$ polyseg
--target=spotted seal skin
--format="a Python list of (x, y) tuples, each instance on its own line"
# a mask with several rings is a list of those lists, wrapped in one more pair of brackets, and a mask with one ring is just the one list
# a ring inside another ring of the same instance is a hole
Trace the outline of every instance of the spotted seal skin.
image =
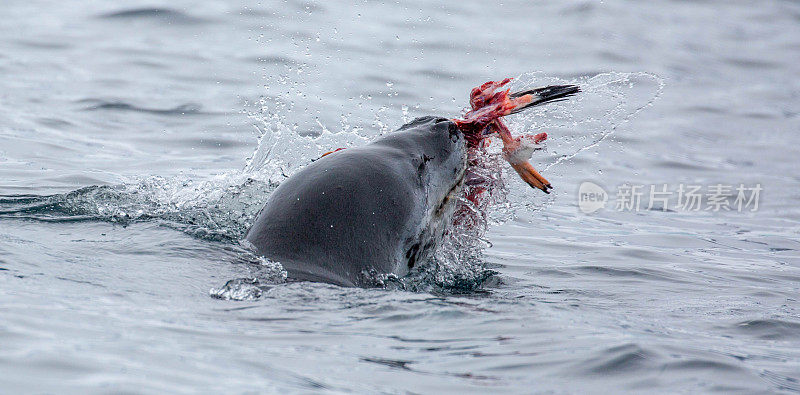
[(393, 273), (400, 277), (431, 254), (451, 220), (464, 178), (467, 156), (464, 136), (450, 119), (435, 117), (423, 117), (416, 119), (390, 134), (367, 145), (338, 151), (325, 156), (307, 166), (283, 182), (272, 194), (245, 237), (260, 254), (283, 265), (292, 279), (324, 282), (345, 286), (371, 286), (368, 273)]

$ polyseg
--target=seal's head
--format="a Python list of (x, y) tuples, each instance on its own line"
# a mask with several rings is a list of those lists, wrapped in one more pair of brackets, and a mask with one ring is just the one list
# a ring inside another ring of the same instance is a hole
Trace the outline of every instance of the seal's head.
[(342, 285), (370, 285), (362, 273), (393, 273), (401, 277), (432, 251), (450, 223), (466, 170), (466, 144), (463, 133), (447, 118), (423, 117), (368, 145), (341, 150), (325, 156), (304, 168), (282, 183), (272, 194), (246, 236), (246, 240), (253, 244), (259, 253), (282, 264), (293, 278), (336, 283)]
[(466, 171), (467, 147), (464, 134), (452, 121), (446, 118), (429, 116), (418, 118), (403, 126), (395, 132), (380, 140), (376, 141), (375, 145), (394, 148), (409, 155), (419, 182), (426, 191), (428, 199), (428, 206), (436, 210), (440, 210), (452, 200), (455, 191), (459, 189)]

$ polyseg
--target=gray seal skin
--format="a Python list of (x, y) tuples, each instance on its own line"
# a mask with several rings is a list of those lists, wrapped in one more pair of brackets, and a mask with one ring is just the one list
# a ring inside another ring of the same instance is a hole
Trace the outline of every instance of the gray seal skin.
[(329, 154), (310, 164), (283, 182), (272, 194), (245, 237), (260, 254), (283, 265), (292, 279), (325, 282), (345, 286), (371, 286), (367, 273), (392, 273), (402, 277), (416, 264), (429, 256), (451, 220), (464, 178), (467, 156), (464, 136), (448, 118), (421, 117), (403, 126), (396, 131), (365, 146), (350, 148)]

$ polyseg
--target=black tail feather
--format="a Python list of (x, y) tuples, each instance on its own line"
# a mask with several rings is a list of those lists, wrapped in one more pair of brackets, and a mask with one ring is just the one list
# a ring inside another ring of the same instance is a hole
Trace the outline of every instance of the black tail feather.
[(520, 97), (529, 94), (533, 96), (533, 101), (525, 106), (514, 109), (511, 113), (513, 114), (522, 111), (531, 107), (543, 104), (563, 101), (567, 98), (581, 92), (580, 87), (575, 85), (552, 85), (546, 87), (511, 93), (510, 97)]

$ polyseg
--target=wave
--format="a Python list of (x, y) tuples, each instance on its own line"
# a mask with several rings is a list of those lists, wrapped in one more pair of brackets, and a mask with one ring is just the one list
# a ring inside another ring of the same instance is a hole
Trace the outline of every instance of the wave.
[(126, 19), (133, 20), (133, 19), (156, 20), (172, 23), (189, 24), (195, 24), (204, 22), (204, 19), (192, 16), (186, 13), (176, 10), (168, 8), (137, 8), (110, 12), (98, 16), (102, 19), (111, 19), (115, 20)]
[(118, 111), (129, 111), (162, 115), (207, 115), (212, 113), (203, 112), (201, 104), (191, 103), (187, 103), (171, 108), (162, 109), (142, 107), (122, 101), (110, 101), (90, 99), (80, 100), (81, 103), (92, 103), (83, 109), (85, 111), (111, 110)]
[(238, 173), (232, 173), (201, 180), (178, 178), (151, 177), (128, 183), (111, 186), (89, 186), (68, 193), (43, 196), (33, 195), (10, 195), (0, 196), (0, 218), (13, 218), (53, 222), (102, 221), (125, 225), (135, 222), (157, 220), (168, 226), (181, 230), (196, 237), (212, 240), (238, 240), (243, 236), (268, 195), (277, 185)]

